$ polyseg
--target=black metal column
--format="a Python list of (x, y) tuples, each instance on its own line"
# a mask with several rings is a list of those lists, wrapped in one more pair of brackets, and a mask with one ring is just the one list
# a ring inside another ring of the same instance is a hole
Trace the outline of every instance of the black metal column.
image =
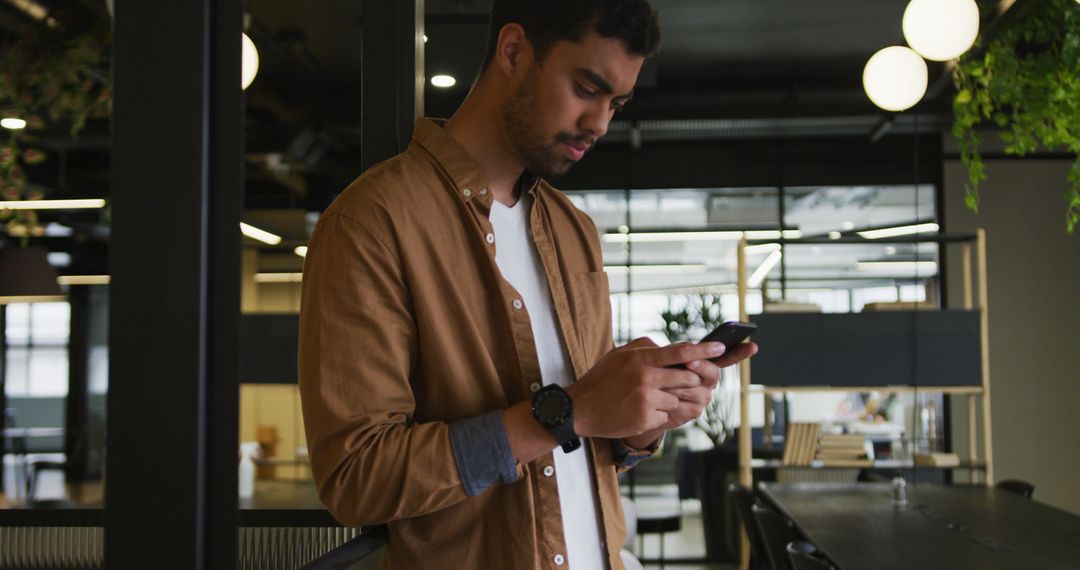
[(90, 291), (88, 286), (71, 286), (68, 296), (70, 308), (70, 332), (68, 350), (69, 369), (68, 386), (68, 394), (65, 400), (65, 432), (66, 482), (71, 483), (87, 481), (87, 459), (89, 427), (89, 391), (88, 387), (90, 310), (89, 303)]
[(240, 84), (242, 0), (160, 1), (117, 0), (115, 12), (112, 219), (109, 267), (112, 276), (109, 327), (110, 351), (105, 522), (105, 555), (107, 568), (231, 568), (236, 566), (238, 347), (240, 252), (239, 222), (243, 188), (242, 135), (243, 108)]
[(424, 0), (404, 0), (389, 2), (385, 0), (362, 0), (362, 135), (361, 162), (364, 169), (393, 156), (404, 150), (410, 142), (416, 118), (423, 116), (424, 69), (423, 17), (424, 13)]
[[(7, 403), (6, 394), (6, 353), (7, 349), (6, 332), (6, 305), (0, 305), (0, 429), (7, 427), (6, 418)], [(6, 453), (6, 438), (0, 436), (0, 462)], [(3, 495), (2, 485), (0, 485), (0, 495)], [(2, 473), (2, 463), (0, 463), (0, 473)]]

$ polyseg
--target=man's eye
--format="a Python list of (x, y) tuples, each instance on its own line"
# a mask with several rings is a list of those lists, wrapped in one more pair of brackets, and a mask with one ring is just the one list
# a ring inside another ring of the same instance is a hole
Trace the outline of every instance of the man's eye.
[(591, 91), (587, 89), (579, 83), (575, 83), (574, 86), (577, 94), (583, 97), (590, 98), (596, 95), (596, 91)]

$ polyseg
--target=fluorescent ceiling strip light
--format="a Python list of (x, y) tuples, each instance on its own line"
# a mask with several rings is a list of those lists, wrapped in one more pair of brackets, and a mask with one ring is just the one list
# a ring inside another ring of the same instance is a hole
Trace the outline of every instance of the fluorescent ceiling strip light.
[(293, 272), (291, 273), (256, 273), (253, 280), (257, 283), (297, 283), (302, 281), (302, 272)]
[(43, 21), (47, 17), (48, 13), (44, 6), (33, 0), (9, 0), (9, 4), (13, 5), (29, 16), (38, 21)]
[(266, 231), (242, 222), (240, 222), (240, 228), (243, 235), (269, 245), (276, 245), (283, 241), (281, 237)]
[(110, 275), (63, 275), (56, 278), (59, 285), (106, 285), (110, 283), (111, 279)]
[(748, 283), (748, 288), (755, 288), (760, 285), (767, 275), (782, 258), (782, 253), (779, 251), (774, 251), (762, 262), (749, 278)]
[(305, 246), (297, 246), (294, 250), (295, 254), (301, 257), (306, 257), (307, 252), (309, 247)]
[(0, 120), (0, 127), (12, 130), (20, 130), (26, 128), (27, 122), (22, 119), (14, 117), (5, 117)]
[(603, 235), (603, 241), (610, 243), (624, 243), (631, 242), (635, 243), (681, 241), (736, 241), (744, 237), (751, 240), (762, 239), (797, 239), (803, 237), (800, 230), (784, 230), (783, 234), (778, 230), (729, 231), (724, 230), (715, 231), (653, 232), (618, 233), (607, 233)]
[(935, 272), (937, 269), (937, 263), (933, 261), (859, 261), (856, 265), (857, 270), (872, 271), (922, 271)]
[(764, 253), (770, 253), (782, 250), (780, 244), (776, 243), (769, 243), (750, 246), (745, 247), (745, 255), (756, 255)]
[(57, 296), (49, 295), (44, 295), (42, 296), (0, 296), (0, 305), (13, 304), (28, 303), (67, 302), (67, 295), (61, 295)]
[[(635, 274), (669, 274), (692, 273), (704, 273), (708, 267), (704, 264), (674, 264), (672, 265), (634, 265), (630, 266), (630, 270)], [(603, 267), (605, 271), (610, 274), (621, 274), (625, 275), (627, 272), (627, 266), (623, 265), (612, 265)]]
[(105, 199), (77, 199), (75, 200), (32, 200), (0, 201), (0, 210), (6, 209), (17, 210), (42, 210), (65, 209), (84, 209), (101, 208), (105, 206)]
[(932, 233), (940, 231), (939, 225), (935, 223), (925, 223), (913, 225), (903, 226), (856, 232), (858, 235), (866, 239), (877, 239), (909, 235), (921, 233)]

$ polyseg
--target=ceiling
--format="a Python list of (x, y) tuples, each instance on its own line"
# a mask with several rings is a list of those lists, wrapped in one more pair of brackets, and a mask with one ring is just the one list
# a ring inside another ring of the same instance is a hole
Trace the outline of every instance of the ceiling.
[[(821, 0), (813, 3), (784, 0), (653, 0), (662, 26), (662, 49), (641, 75), (636, 97), (612, 128), (609, 144), (626, 144), (634, 120), (646, 145), (653, 141), (728, 138), (869, 136), (885, 122), (897, 125), (889, 134), (902, 133), (918, 113), (924, 127), (944, 127), (941, 117), (950, 110), (948, 77), (919, 106), (895, 120), (873, 107), (861, 89), (861, 72), (867, 58), (882, 47), (903, 43), (899, 22), (908, 0)], [(360, 0), (289, 1), (285, 0), (247, 0), (247, 31), (260, 51), (260, 72), (247, 94), (246, 138), (247, 154), (246, 206), (250, 210), (288, 209), (320, 212), (359, 171), (362, 15)], [(451, 89), (425, 88), (426, 115), (448, 117), (463, 99), (478, 68), (486, 43), (489, 0), (426, 0), (425, 5), (425, 71), (428, 77), (441, 73), (454, 75), (459, 83)], [(108, 123), (90, 123), (77, 142), (63, 135), (63, 124), (37, 134), (51, 159), (30, 173), (30, 179), (45, 189), (49, 197), (103, 197), (108, 189)], [(80, 27), (91, 20), (108, 21), (104, 0), (37, 0), (67, 26)], [(10, 40), (34, 23), (8, 0), (0, 0), (0, 41)], [(996, 11), (997, 2), (980, 2), (985, 24)], [(942, 64), (930, 64), (931, 85), (946, 72)], [(75, 214), (49, 214), (55, 222), (71, 221)]]

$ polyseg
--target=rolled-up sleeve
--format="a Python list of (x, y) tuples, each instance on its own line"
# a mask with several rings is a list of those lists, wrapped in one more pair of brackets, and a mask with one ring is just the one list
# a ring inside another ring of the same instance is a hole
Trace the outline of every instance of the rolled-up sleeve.
[(333, 212), (322, 217), (311, 238), (305, 262), (301, 306), (298, 363), (303, 414), (313, 474), (321, 500), (338, 520), (349, 526), (367, 526), (420, 515), (450, 507), (469, 498), (454, 459), (450, 425), (444, 422), (413, 423), (415, 400), (409, 380), (417, 354), (416, 329), (399, 255), (392, 241), (354, 220)]

